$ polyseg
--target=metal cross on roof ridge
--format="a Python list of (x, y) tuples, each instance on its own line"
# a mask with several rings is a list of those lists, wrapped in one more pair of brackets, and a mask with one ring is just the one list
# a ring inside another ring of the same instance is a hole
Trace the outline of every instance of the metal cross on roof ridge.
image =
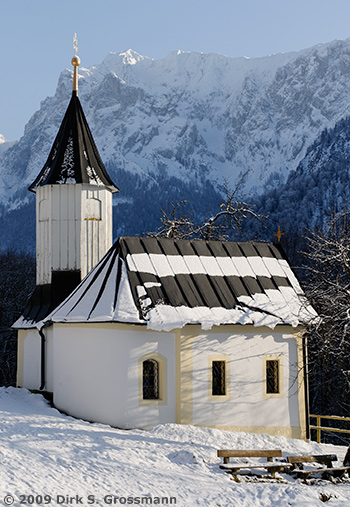
[(281, 238), (281, 236), (285, 234), (286, 233), (282, 232), (281, 233), (280, 226), (278, 226), (278, 230), (276, 234), (274, 234), (275, 237), (276, 235), (278, 239), (278, 243), (280, 242)]

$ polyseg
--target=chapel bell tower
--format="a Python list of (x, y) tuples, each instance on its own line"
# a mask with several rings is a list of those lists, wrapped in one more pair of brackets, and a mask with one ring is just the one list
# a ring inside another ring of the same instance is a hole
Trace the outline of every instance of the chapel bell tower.
[(119, 191), (110, 178), (100, 157), (78, 97), (78, 68), (81, 59), (75, 54), (71, 61), (74, 68), (72, 97), (45, 165), (29, 189), (36, 194), (36, 282), (39, 292), (51, 292), (50, 308), (62, 301), (96, 264), (112, 245), (112, 194)]

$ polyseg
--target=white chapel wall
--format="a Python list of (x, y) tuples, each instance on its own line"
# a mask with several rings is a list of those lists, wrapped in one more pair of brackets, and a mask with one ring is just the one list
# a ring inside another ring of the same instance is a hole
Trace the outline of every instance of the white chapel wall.
[(45, 378), (45, 390), (52, 393), (54, 388), (53, 383), (53, 331), (52, 327), (48, 328), (44, 328), (43, 331), (45, 335), (45, 349), (46, 357)]
[[(62, 325), (55, 324), (54, 329), (54, 345), (53, 349), (54, 361), (54, 406), (75, 416), (124, 428), (138, 427), (148, 428), (157, 424), (175, 421), (175, 334), (151, 332), (136, 327), (126, 330), (116, 324)], [(139, 376), (139, 358), (153, 353), (159, 354), (167, 358), (167, 402), (146, 406), (140, 401)]]
[[(239, 334), (221, 333), (200, 333), (193, 343), (193, 362), (195, 366), (193, 374), (193, 424), (220, 427), (236, 427), (242, 430), (263, 427), (276, 427), (276, 434), (279, 428), (299, 428), (298, 383), (296, 379), (298, 369), (296, 340), (289, 334), (275, 331), (261, 333), (257, 332), (245, 333), (243, 325)], [(221, 400), (219, 396), (214, 402), (211, 395), (211, 377), (210, 358), (219, 358), (223, 354), (229, 361), (229, 377), (228, 396)], [(282, 391), (280, 396), (266, 396), (264, 381), (265, 357), (280, 357)]]
[[(197, 325), (198, 333), (194, 332), (194, 327), (187, 326), (192, 337), (188, 342), (187, 330), (182, 330), (175, 340), (175, 333), (164, 333), (148, 331), (143, 327), (114, 324), (55, 324), (53, 332), (53, 368), (54, 402), (57, 407), (75, 416), (124, 428), (149, 428), (161, 423), (174, 422), (242, 431), (259, 432), (303, 438), (305, 421), (300, 421), (299, 416), (305, 408), (298, 403), (302, 398), (297, 379), (298, 366), (297, 341), (287, 327), (279, 331), (271, 331), (266, 328), (255, 329), (251, 326), (232, 326), (233, 331), (224, 326), (218, 331), (203, 332)], [(146, 404), (140, 391), (140, 359), (153, 357), (157, 360), (163, 357), (167, 364), (166, 378), (167, 382), (166, 401)], [(221, 399), (213, 397), (211, 391), (211, 359), (228, 361), (228, 382), (226, 395)], [(279, 358), (281, 370), (281, 392), (277, 395), (267, 395), (264, 383), (265, 358)], [(180, 360), (176, 367), (176, 357)]]
[(23, 354), (23, 362), (19, 361), (19, 367), (21, 362), (23, 366), (22, 374), (18, 372), (22, 378), (18, 378), (20, 387), (24, 387), (28, 389), (39, 389), (41, 382), (41, 339), (37, 329), (31, 329), (27, 330), (21, 330), (18, 337), (19, 343), (19, 349), (21, 346), (21, 354)]
[[(18, 331), (18, 354), (17, 377), (17, 384), (18, 386), (36, 390), (40, 389), (42, 381), (41, 376), (41, 337), (37, 329), (24, 329)], [(45, 382), (44, 391), (53, 392), (53, 351), (52, 328), (48, 329), (44, 329), (45, 339)]]

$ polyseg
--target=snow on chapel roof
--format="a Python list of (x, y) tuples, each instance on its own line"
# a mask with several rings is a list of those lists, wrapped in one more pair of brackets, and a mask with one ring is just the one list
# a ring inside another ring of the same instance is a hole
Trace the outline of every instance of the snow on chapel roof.
[(82, 183), (107, 187), (113, 192), (118, 192), (118, 188), (114, 185), (105, 168), (98, 151), (78, 97), (78, 77), (77, 68), (80, 63), (80, 58), (76, 56), (71, 60), (74, 68), (73, 90), (71, 99), (59, 130), (47, 160), (43, 168), (33, 183), (30, 185), (29, 190), (36, 192), (36, 188), (40, 186), (54, 184), (69, 184)]
[(187, 324), (200, 324), (203, 329), (210, 329), (213, 325), (228, 324), (252, 324), (256, 326), (265, 325), (273, 328), (278, 324), (287, 324), (295, 327), (315, 316), (313, 309), (307, 305), (301, 288), (282, 252), (276, 245), (261, 243), (241, 243), (193, 240), (177, 240), (162, 238), (123, 237), (119, 239), (104, 257), (65, 301), (41, 323), (48, 324), (52, 322), (111, 322), (147, 324), (148, 329), (169, 331)]

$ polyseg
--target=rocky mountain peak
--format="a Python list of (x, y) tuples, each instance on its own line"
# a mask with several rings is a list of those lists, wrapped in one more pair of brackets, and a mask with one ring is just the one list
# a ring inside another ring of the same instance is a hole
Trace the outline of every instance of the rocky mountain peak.
[[(164, 188), (190, 188), (198, 183), (203, 189), (207, 182), (219, 188), (225, 177), (233, 187), (242, 174), (250, 169), (245, 189), (263, 194), (265, 188), (280, 184), (305, 156), (308, 148), (325, 128), (332, 128), (338, 120), (350, 113), (350, 39), (312, 47), (300, 52), (272, 55), (261, 58), (231, 58), (223, 55), (176, 51), (159, 60), (147, 58), (131, 50), (120, 53), (110, 53), (101, 64), (87, 68), (79, 67), (79, 96), (98, 149), (113, 179), (120, 188), (122, 197), (132, 205), (134, 186), (131, 181), (137, 177), (145, 187), (162, 184)], [(26, 187), (37, 176), (45, 161), (71, 96), (72, 71), (67, 69), (61, 73), (55, 95), (44, 100), (25, 128), (25, 134), (15, 146), (0, 155), (0, 199), (3, 211), (20, 207), (26, 198)], [(129, 181), (123, 190), (123, 178)]]

